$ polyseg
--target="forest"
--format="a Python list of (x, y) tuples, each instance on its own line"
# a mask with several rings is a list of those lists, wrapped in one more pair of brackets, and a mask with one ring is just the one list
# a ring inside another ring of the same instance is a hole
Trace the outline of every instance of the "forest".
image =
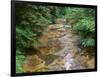
[(93, 69), (95, 65), (95, 20), (95, 8), (79, 7), (72, 7), (62, 6), (42, 5), (22, 4), (16, 4), (15, 14), (16, 26), (16, 71), (17, 73), (30, 72), (36, 72), (55, 71), (72, 70), (85, 69)]

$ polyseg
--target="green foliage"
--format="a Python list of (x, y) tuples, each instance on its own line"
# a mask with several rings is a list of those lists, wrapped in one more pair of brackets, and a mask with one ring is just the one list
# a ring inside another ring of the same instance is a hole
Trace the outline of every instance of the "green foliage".
[(23, 29), (16, 27), (16, 39), (17, 43), (16, 41), (17, 48), (21, 50), (22, 49), (29, 48), (27, 47), (34, 45), (32, 46), (37, 46), (35, 45), (37, 41), (38, 43), (36, 36), (38, 35), (36, 33), (32, 33), (31, 30), (27, 29)]
[(80, 22), (80, 20), (85, 18), (88, 17), (89, 19), (93, 18), (91, 19), (95, 19), (95, 9), (91, 8), (84, 8), (70, 7), (66, 7), (65, 11), (66, 9), (65, 13), (66, 11), (66, 15), (65, 16), (67, 17), (65, 17), (67, 21), (67, 23), (68, 23), (73, 20), (75, 21), (74, 25), (78, 22)]
[(87, 38), (82, 40), (82, 45), (84, 45), (86, 47), (94, 46), (95, 44), (95, 40), (92, 38)]
[(16, 51), (16, 71), (17, 73), (24, 72), (25, 72), (22, 67), (21, 67), (25, 57), (24, 56), (21, 51), (17, 50)]
[(77, 34), (81, 36), (82, 40), (82, 44), (84, 47), (88, 47), (96, 45), (95, 44), (95, 20), (91, 18), (87, 17), (85, 18), (80, 20), (73, 28), (73, 29)]
[(68, 20), (72, 20), (72, 19), (76, 20), (82, 18), (82, 17), (84, 13), (82, 12), (84, 12), (84, 8), (78, 8), (70, 7), (66, 7), (66, 17)]
[(94, 34), (95, 30), (95, 24), (94, 20), (93, 20), (89, 18), (83, 18), (85, 19), (81, 19), (73, 28), (75, 32), (76, 31), (79, 35), (82, 35), (82, 37), (87, 37), (87, 35), (91, 35), (89, 37), (93, 34)]

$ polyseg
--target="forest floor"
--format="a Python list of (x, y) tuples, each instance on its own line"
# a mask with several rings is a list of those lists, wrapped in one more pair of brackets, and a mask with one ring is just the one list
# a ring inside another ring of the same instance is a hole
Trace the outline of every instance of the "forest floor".
[(95, 64), (94, 65), (95, 58), (85, 51), (87, 51), (87, 50), (82, 48), (80, 45), (79, 39), (80, 40), (78, 36), (73, 33), (70, 26), (68, 27), (64, 27), (64, 25), (60, 24), (51, 24), (53, 25), (49, 25), (47, 29), (45, 30), (47, 31), (44, 31), (42, 36), (38, 38), (39, 42), (40, 42), (40, 46), (36, 49), (38, 49), (38, 52), (34, 53), (33, 52), (33, 51), (28, 52), (26, 55), (26, 56), (23, 66), (22, 64), (23, 69), (27, 71), (28, 72), (37, 72), (50, 71), (54, 71), (71, 70), (75, 70), (86, 69), (90, 69), (94, 68)]

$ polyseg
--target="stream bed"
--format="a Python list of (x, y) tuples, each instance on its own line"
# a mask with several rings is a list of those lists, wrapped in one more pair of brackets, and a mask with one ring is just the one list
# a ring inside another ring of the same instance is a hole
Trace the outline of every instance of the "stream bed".
[(69, 28), (65, 28), (64, 25), (60, 24), (52, 24), (54, 25), (50, 25), (44, 33), (39, 39), (39, 40), (41, 43), (39, 49), (38, 47), (39, 53), (37, 53), (26, 56), (25, 63), (24, 61), (23, 68), (28, 72), (34, 72), (51, 71), (55, 71), (72, 70), (78, 70), (83, 69), (94, 68), (95, 65), (93, 64), (95, 63), (94, 60), (95, 60), (94, 57), (90, 58), (89, 55), (85, 55), (87, 54), (83, 52), (85, 51), (81, 49), (79, 45), (80, 45), (79, 39), (80, 40), (78, 36), (74, 35), (70, 27)]

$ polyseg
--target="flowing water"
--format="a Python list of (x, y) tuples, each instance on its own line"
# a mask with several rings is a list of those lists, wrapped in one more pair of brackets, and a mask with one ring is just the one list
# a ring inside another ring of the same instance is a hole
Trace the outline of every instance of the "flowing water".
[[(80, 42), (78, 41), (80, 40), (78, 36), (74, 35), (71, 30), (71, 28), (67, 28), (63, 27), (63, 25), (58, 26), (58, 25), (57, 23), (57, 27), (53, 27), (56, 26), (55, 23), (54, 25), (50, 25), (50, 26), (51, 27), (47, 28), (47, 32), (44, 33), (47, 33), (43, 35), (42, 38), (38, 38), (40, 39), (42, 43), (41, 42), (42, 46), (41, 44), (42, 47), (40, 47), (37, 49), (41, 52), (37, 54), (36, 53), (34, 58), (34, 53), (32, 57), (32, 53), (31, 55), (31, 59), (29, 62), (30, 55), (25, 61), (27, 62), (28, 60), (28, 63), (22, 67), (27, 71), (31, 72), (42, 71), (51, 71), (68, 70), (72, 70), (85, 69), (89, 66), (88, 65), (91, 67), (89, 68), (95, 68), (93, 67), (94, 65), (94, 58), (91, 59), (91, 61), (87, 55), (85, 56), (80, 55), (82, 50), (79, 46)], [(31, 61), (34, 64), (32, 65), (30, 65)], [(36, 61), (39, 62), (35, 65), (34, 65), (36, 62)], [(88, 64), (92, 63), (92, 65), (90, 65)], [(35, 70), (34, 68), (35, 66)], [(42, 56), (39, 56), (40, 55)], [(32, 59), (33, 58), (33, 61)], [(89, 60), (89, 63), (88, 62)]]

